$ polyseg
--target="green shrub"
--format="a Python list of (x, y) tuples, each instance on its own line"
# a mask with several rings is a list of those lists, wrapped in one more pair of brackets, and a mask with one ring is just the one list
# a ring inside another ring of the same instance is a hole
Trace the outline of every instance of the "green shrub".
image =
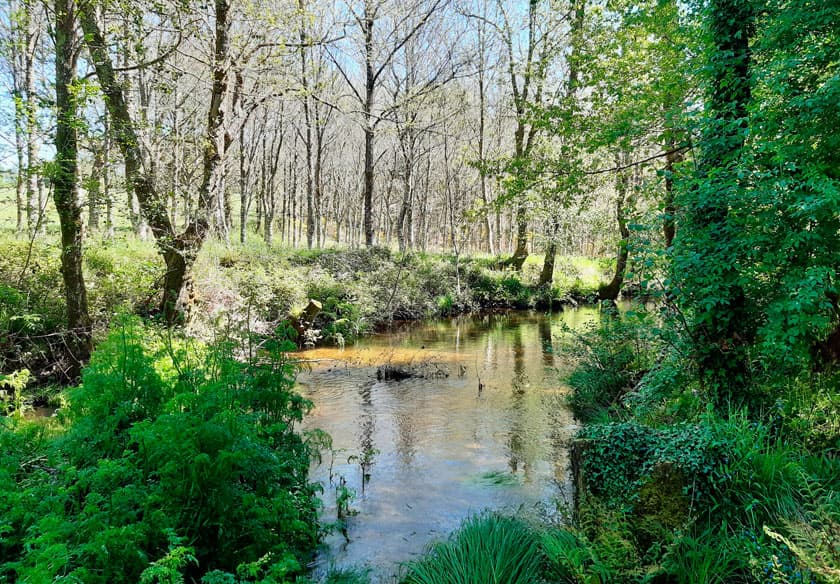
[(226, 339), (206, 348), (183, 340), (171, 340), (165, 334), (129, 318), (121, 323), (96, 350), (79, 388), (68, 393), (69, 406), (61, 418), (70, 426), (65, 434), (44, 446), (36, 459), (45, 461), (33, 469), (10, 476), (9, 456), (1, 458), (5, 474), (0, 474), (3, 510), (2, 572), (22, 581), (51, 581), (61, 578), (88, 583), (178, 582), (180, 577), (196, 579), (213, 570), (231, 573), (259, 561), (262, 572), (285, 575), (299, 574), (317, 538), (315, 490), (306, 480), (311, 453), (293, 428), (310, 405), (293, 391), (294, 371), (281, 352), (291, 347), (278, 341), (267, 341), (266, 351), (243, 363), (235, 358), (240, 348)]
[(795, 379), (789, 391), (784, 392), (776, 391), (777, 395), (781, 394), (785, 397), (777, 402), (777, 409), (774, 413), (779, 418), (774, 420), (780, 422), (779, 433), (786, 436), (800, 444), (811, 453), (836, 456), (840, 455), (840, 394), (837, 390), (840, 385), (840, 375), (834, 372), (808, 375), (803, 379)]
[[(45, 371), (63, 383), (56, 362), (61, 362), (67, 349), (62, 336), (66, 328), (66, 311), (57, 240), (27, 242), (0, 235), (0, 246), (5, 250), (0, 259), (0, 370), (30, 369), (37, 378)], [(110, 241), (92, 240), (85, 244), (85, 273), (90, 314), (95, 324), (105, 327), (115, 312), (143, 310), (150, 304), (156, 304), (155, 282), (163, 270), (152, 244), (130, 240)]]
[(27, 369), (35, 373), (56, 359), (52, 349), (60, 350), (62, 345), (49, 335), (63, 328), (66, 317), (62, 287), (58, 285), (61, 281), (58, 247), (46, 245), (37, 241), (30, 246), (28, 241), (15, 239), (8, 235), (2, 235), (0, 241), (3, 252), (0, 256), (0, 372)]
[(710, 528), (695, 534), (688, 534), (678, 537), (669, 547), (662, 560), (663, 569), (670, 577), (670, 581), (679, 584), (728, 584), (736, 582), (754, 582), (749, 573), (749, 556), (740, 548), (732, 544), (725, 528)]
[(156, 250), (149, 243), (132, 240), (119, 241), (89, 241), (85, 248), (85, 263), (89, 301), (91, 316), (95, 322), (106, 324), (115, 312), (123, 311), (131, 312), (158, 304), (156, 284), (163, 271), (163, 267)]
[(516, 276), (508, 275), (501, 279), (500, 284), (500, 291), (505, 302), (513, 307), (522, 309), (529, 308), (533, 308), (532, 301), (532, 295), (528, 287)]
[(568, 383), (573, 390), (568, 399), (573, 412), (578, 420), (588, 422), (595, 420), (626, 417), (629, 413), (625, 398), (636, 386), (652, 364), (652, 346), (644, 335), (645, 320), (642, 314), (637, 312), (627, 316), (618, 316), (612, 308), (606, 308), (604, 316), (586, 332), (574, 336), (570, 351), (579, 358), (578, 365), (568, 378)]
[(367, 331), (367, 324), (365, 315), (357, 300), (344, 284), (332, 280), (325, 279), (308, 285), (307, 293), (308, 297), (319, 300), (322, 304), (322, 309), (315, 319), (314, 328), (320, 329), (322, 335), (326, 340), (339, 343), (344, 341), (351, 342)]
[(658, 428), (632, 422), (587, 426), (578, 435), (587, 442), (582, 468), (591, 498), (584, 492), (581, 516), (594, 515), (598, 519), (587, 523), (596, 527), (587, 534), (593, 556), (609, 566), (601, 539), (623, 532), (606, 519), (617, 512), (623, 516), (637, 553), (649, 567), (657, 566), (674, 582), (776, 582), (797, 583), (831, 581), (840, 560), (840, 547), (836, 545), (840, 515), (840, 462), (829, 454), (811, 454), (799, 444), (779, 436), (775, 421), (755, 420), (740, 412), (723, 421), (709, 414), (695, 424), (682, 423)]
[(797, 444), (774, 435), (771, 425), (760, 421), (750, 420), (745, 414), (737, 414), (726, 420), (715, 420), (710, 429), (726, 447), (726, 456), (718, 470), (718, 487), (712, 494), (714, 505), (721, 515), (740, 519), (744, 524), (755, 530), (761, 530), (764, 525), (783, 527), (786, 521), (803, 519), (814, 506), (823, 505), (840, 513), (840, 502), (833, 495), (840, 487), (840, 461), (828, 453), (810, 454)]
[(557, 529), (546, 532), (541, 539), (541, 544), (546, 557), (546, 571), (545, 575), (553, 581), (565, 584), (605, 584), (617, 581), (617, 573), (599, 559), (599, 550), (594, 546), (582, 535), (566, 529)]
[(452, 294), (446, 294), (437, 298), (437, 309), (438, 313), (442, 316), (447, 316), (452, 315), (455, 303)]
[(724, 438), (720, 437), (709, 425), (684, 423), (660, 429), (631, 422), (585, 426), (578, 434), (578, 439), (588, 443), (583, 456), (583, 472), (591, 492), (616, 506), (627, 505), (631, 506), (638, 501), (639, 490), (653, 475), (657, 469), (666, 466), (681, 473), (691, 481), (691, 496), (706, 497), (716, 490), (724, 480), (727, 448)]
[(560, 297), (571, 297), (577, 299), (585, 299), (594, 297), (599, 287), (609, 276), (614, 270), (614, 260), (599, 260), (577, 256), (561, 256), (556, 259), (554, 283)]

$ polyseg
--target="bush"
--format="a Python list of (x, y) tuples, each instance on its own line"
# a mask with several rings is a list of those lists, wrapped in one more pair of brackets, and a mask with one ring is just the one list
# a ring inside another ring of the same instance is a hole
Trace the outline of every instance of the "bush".
[(653, 477), (656, 470), (665, 467), (680, 473), (690, 481), (692, 495), (696, 497), (708, 496), (718, 485), (725, 473), (724, 466), (727, 460), (725, 444), (707, 424), (684, 424), (658, 429), (632, 422), (586, 426), (578, 433), (578, 438), (588, 444), (583, 456), (583, 472), (591, 492), (618, 506), (637, 503), (640, 489)]
[(617, 573), (603, 562), (599, 556), (600, 551), (598, 547), (587, 541), (584, 535), (567, 529), (557, 529), (546, 532), (541, 538), (541, 542), (546, 558), (546, 574), (551, 580), (565, 584), (603, 584), (616, 581)]
[[(767, 582), (806, 583), (834, 581), (840, 562), (840, 499), (835, 495), (840, 489), (840, 463), (833, 455), (806, 452), (801, 445), (779, 436), (776, 422), (755, 420), (740, 412), (723, 421), (710, 413), (695, 424), (682, 423), (658, 428), (631, 422), (587, 426), (578, 435), (587, 442), (582, 467), (589, 493), (581, 493), (581, 523), (596, 527), (587, 533), (590, 555), (608, 565), (603, 540), (624, 532), (647, 567), (657, 566), (675, 582)], [(614, 514), (623, 516), (626, 528), (615, 528)]]
[[(0, 235), (0, 243), (5, 253), (0, 256), (0, 371), (28, 368), (37, 379), (49, 376), (64, 382), (61, 365), (67, 350), (63, 337), (66, 327), (66, 309), (60, 269), (60, 250), (57, 242), (23, 241)], [(104, 327), (116, 311), (142, 311), (151, 304), (156, 304), (155, 280), (163, 269), (151, 244), (129, 240), (115, 241), (89, 241), (85, 246), (85, 273), (90, 314), (95, 324)]]
[[(279, 583), (287, 576), (300, 572), (317, 539), (315, 488), (306, 481), (311, 452), (293, 428), (310, 405), (293, 391), (294, 371), (281, 352), (290, 346), (269, 341), (266, 352), (243, 364), (234, 358), (239, 348), (225, 340), (207, 348), (182, 340), (173, 341), (133, 319), (124, 320), (96, 350), (78, 389), (69, 392), (69, 408), (61, 417), (70, 427), (64, 435), (39, 448), (37, 466), (13, 473), (13, 457), (0, 457), (3, 514), (2, 572), (21, 581), (52, 581), (59, 577), (91, 584), (177, 581), (182, 577), (197, 579), (213, 570), (233, 574), (243, 566), (260, 564), (252, 573), (272, 573)], [(21, 433), (13, 429), (0, 444), (13, 443)]]
[(601, 320), (586, 332), (576, 335), (572, 341), (571, 352), (579, 358), (579, 363), (567, 380), (573, 390), (568, 399), (575, 417), (583, 423), (595, 420), (627, 417), (629, 413), (625, 399), (643, 377), (653, 362), (653, 346), (644, 336), (645, 316), (638, 312), (623, 316), (616, 314), (614, 308), (607, 307)]
[(155, 249), (150, 244), (133, 240), (111, 241), (89, 241), (85, 248), (85, 264), (91, 317), (96, 322), (106, 324), (116, 311), (124, 311), (131, 312), (157, 306), (158, 302), (156, 284), (163, 271), (162, 263)]

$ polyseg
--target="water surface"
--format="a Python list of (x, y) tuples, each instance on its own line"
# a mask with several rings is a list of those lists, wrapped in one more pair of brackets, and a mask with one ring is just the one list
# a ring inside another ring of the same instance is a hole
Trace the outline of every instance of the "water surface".
[[(368, 338), (343, 349), (315, 349), (301, 354), (312, 366), (299, 376), (300, 391), (316, 405), (304, 424), (308, 428), (320, 428), (332, 435), (334, 452), (312, 469), (312, 478), (325, 486), (323, 521), (336, 520), (335, 486), (343, 482), (357, 494), (349, 507), (356, 514), (346, 518), (346, 532), (330, 535), (318, 560), (317, 572), (333, 567), (370, 567), (377, 581), (390, 582), (400, 563), (418, 556), (429, 542), (446, 536), (468, 515), (488, 509), (551, 514), (557, 509), (556, 501), (569, 497), (567, 444), (575, 424), (562, 399), (567, 391), (559, 371), (569, 365), (567, 358), (555, 352), (552, 340), (563, 334), (564, 327), (579, 328), (597, 318), (597, 309), (579, 308), (548, 315), (537, 313), (514, 313), (428, 322)], [(378, 381), (377, 368), (383, 364), (404, 367), (427, 376), (399, 381)], [(369, 476), (363, 489), (363, 469)]]

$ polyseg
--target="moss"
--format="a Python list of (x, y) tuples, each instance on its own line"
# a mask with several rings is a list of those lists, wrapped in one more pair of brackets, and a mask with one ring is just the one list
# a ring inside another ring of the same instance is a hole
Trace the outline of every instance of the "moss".
[(690, 507), (690, 498), (685, 494), (687, 483), (683, 472), (668, 463), (656, 465), (649, 479), (639, 489), (637, 501), (633, 508), (633, 530), (639, 550), (646, 554), (654, 543), (670, 540), (676, 530), (684, 526), (689, 521)]

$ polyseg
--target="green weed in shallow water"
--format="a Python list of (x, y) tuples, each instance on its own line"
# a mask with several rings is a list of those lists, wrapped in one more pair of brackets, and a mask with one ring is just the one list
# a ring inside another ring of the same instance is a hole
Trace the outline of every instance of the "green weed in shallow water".
[(506, 471), (489, 471), (482, 473), (475, 479), (478, 484), (489, 486), (512, 486), (517, 485), (521, 482), (516, 475)]

